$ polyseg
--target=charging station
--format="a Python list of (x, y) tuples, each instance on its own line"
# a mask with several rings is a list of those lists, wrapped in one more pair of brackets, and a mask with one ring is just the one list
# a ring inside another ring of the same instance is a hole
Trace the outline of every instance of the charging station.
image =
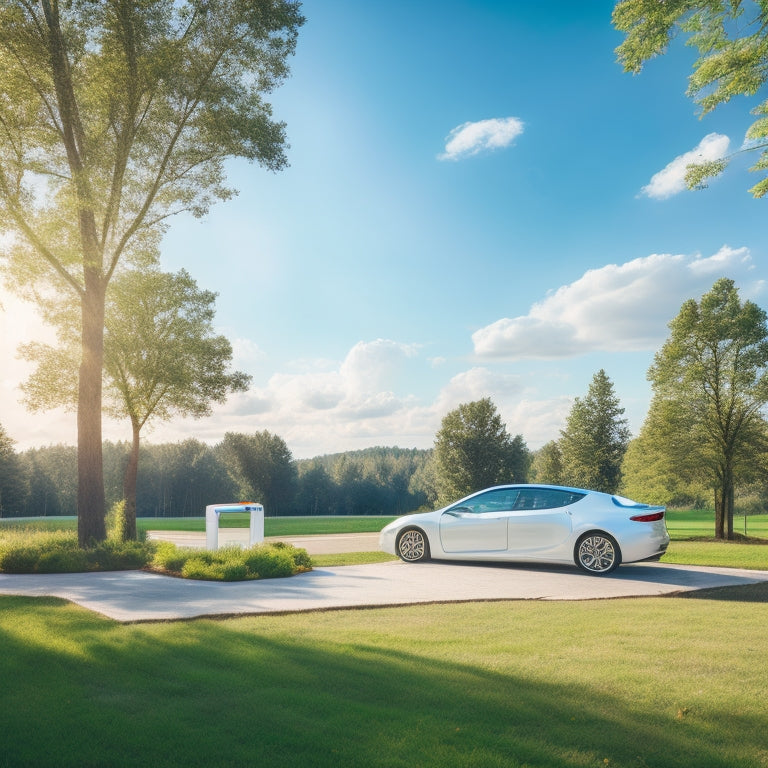
[(219, 516), (222, 512), (241, 512), (246, 511), (250, 512), (250, 523), (249, 546), (264, 542), (264, 508), (262, 504), (251, 502), (240, 502), (238, 503), (215, 504), (206, 506), (206, 549), (211, 550), (218, 550)]

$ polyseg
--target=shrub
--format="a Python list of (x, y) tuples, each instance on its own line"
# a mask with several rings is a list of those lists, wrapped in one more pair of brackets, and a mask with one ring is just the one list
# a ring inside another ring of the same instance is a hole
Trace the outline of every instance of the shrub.
[(244, 552), (244, 562), (249, 572), (255, 574), (261, 578), (276, 578), (290, 576), (297, 572), (294, 559), (289, 551), (278, 547), (261, 545), (263, 546), (255, 546)]
[(213, 551), (177, 547), (171, 542), (122, 541), (113, 538), (84, 549), (79, 549), (76, 531), (42, 531), (31, 528), (0, 531), (0, 573), (54, 573), (140, 569), (148, 566), (155, 570), (188, 578), (223, 581), (286, 577), (304, 571), (311, 570), (311, 561), (307, 552), (284, 543), (264, 544), (245, 549), (235, 546)]
[(66, 573), (81, 572), (90, 570), (87, 554), (85, 550), (77, 549), (65, 549), (54, 549), (41, 552), (38, 557), (36, 563), (35, 571), (39, 573)]
[(158, 542), (150, 567), (162, 571), (166, 571), (174, 573), (180, 573), (183, 566), (189, 555), (188, 550), (179, 548), (174, 544), (170, 542)]
[(124, 541), (125, 521), (125, 500), (124, 499), (114, 503), (106, 515), (105, 522), (108, 540), (118, 542)]
[(187, 560), (182, 568), (181, 575), (186, 578), (206, 580), (225, 581), (239, 581), (251, 578), (244, 563), (232, 558), (210, 561), (212, 559), (194, 555)]
[(154, 550), (154, 544), (134, 541), (127, 541), (108, 540), (85, 550), (89, 566), (88, 570), (128, 570), (144, 568), (151, 560)]
[(28, 528), (3, 531), (0, 537), (0, 572), (11, 573), (47, 573), (137, 569), (146, 566), (154, 551), (154, 543), (105, 541), (86, 549), (79, 549), (76, 531), (44, 531)]
[(0, 551), (0, 571), (7, 573), (34, 573), (40, 553), (36, 547), (16, 545), (5, 547)]
[(159, 544), (151, 564), (152, 568), (189, 578), (206, 580), (229, 581), (287, 577), (303, 571), (311, 570), (311, 561), (306, 551), (283, 543), (257, 545), (247, 549), (236, 547), (226, 547), (216, 551), (198, 550), (187, 548), (181, 549), (169, 542)]

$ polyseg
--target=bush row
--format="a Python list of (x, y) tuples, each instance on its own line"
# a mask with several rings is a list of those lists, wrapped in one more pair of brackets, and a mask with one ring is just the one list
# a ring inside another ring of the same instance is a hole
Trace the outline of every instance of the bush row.
[(311, 561), (306, 551), (280, 542), (267, 545), (259, 545), (246, 549), (229, 547), (213, 552), (188, 548), (179, 548), (169, 542), (118, 541), (108, 540), (86, 549), (79, 548), (76, 533), (72, 531), (43, 531), (28, 529), (16, 529), (0, 532), (0, 573), (65, 573), (95, 571), (131, 570), (146, 568), (185, 578), (227, 581), (284, 577), (311, 570)]
[(178, 547), (170, 542), (159, 542), (151, 565), (153, 569), (174, 575), (195, 579), (223, 581), (232, 581), (286, 577), (305, 571), (311, 570), (311, 559), (306, 551), (281, 542), (258, 545), (245, 549), (235, 546), (227, 547), (214, 551)]

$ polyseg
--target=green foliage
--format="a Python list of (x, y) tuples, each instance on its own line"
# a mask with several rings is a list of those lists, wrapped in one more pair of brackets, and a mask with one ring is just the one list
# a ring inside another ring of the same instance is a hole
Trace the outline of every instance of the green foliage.
[(438, 503), (446, 504), (475, 491), (501, 483), (525, 482), (530, 461), (529, 454), (521, 435), (512, 440), (490, 397), (461, 405), (446, 415), (436, 436), (434, 450), (436, 484), (438, 493)]
[(641, 435), (650, 457), (655, 456), (680, 475), (683, 480), (712, 488), (715, 496), (717, 538), (730, 538), (733, 533), (734, 496), (736, 485), (751, 482), (763, 471), (768, 444), (768, 426), (761, 411), (768, 401), (768, 329), (765, 311), (750, 301), (741, 302), (734, 281), (722, 277), (699, 302), (687, 300), (670, 324), (670, 336), (656, 356), (648, 375), (655, 393)]
[(296, 462), (299, 476), (295, 508), (299, 514), (341, 514), (345, 515), (374, 514), (404, 514), (418, 508), (426, 502), (430, 492), (424, 481), (424, 469), (430, 462), (431, 451), (412, 449), (375, 447), (366, 449), (322, 456)]
[(287, 577), (311, 569), (311, 559), (305, 550), (282, 543), (257, 545), (251, 548), (227, 547), (212, 552), (190, 548), (179, 548), (169, 542), (145, 542), (108, 540), (84, 549), (79, 547), (76, 532), (3, 527), (0, 531), (0, 573), (51, 573), (126, 570), (140, 569), (148, 566), (159, 571), (189, 578), (229, 581), (251, 579)]
[(531, 470), (531, 481), (541, 484), (563, 485), (563, 458), (558, 441), (551, 440), (533, 454)]
[(108, 541), (97, 543), (87, 548), (79, 548), (76, 531), (59, 530), (55, 531), (26, 528), (4, 529), (0, 530), (0, 572), (11, 573), (47, 573), (122, 570), (130, 570), (144, 567), (150, 561), (153, 551), (153, 545), (149, 543)]
[(249, 435), (238, 433), (226, 433), (222, 445), (221, 450), (228, 459), (231, 473), (240, 486), (240, 497), (263, 503), (271, 514), (278, 515), (292, 503), (296, 488), (297, 470), (290, 451), (283, 439), (265, 430)]
[(170, 542), (161, 541), (157, 543), (154, 555), (151, 563), (154, 568), (164, 571), (180, 573), (189, 555), (188, 549), (180, 548)]
[[(278, 509), (289, 515), (397, 515), (412, 512), (427, 503), (434, 503), (433, 484), (426, 483), (424, 472), (432, 452), (428, 450), (377, 447), (363, 450), (322, 456), (294, 462), (298, 476), (278, 500)], [(228, 470), (228, 460), (222, 444), (212, 447), (192, 438), (178, 443), (145, 444), (140, 447), (136, 504), (138, 516), (162, 518), (202, 515), (208, 503), (241, 498), (242, 490)], [(26, 450), (17, 455), (23, 470), (31, 479), (22, 510), (25, 515), (72, 515), (76, 514), (77, 452), (74, 447), (58, 445)], [(130, 448), (127, 442), (114, 443), (107, 441), (104, 445), (104, 479), (107, 502), (110, 506), (123, 498), (124, 474)], [(275, 509), (267, 507), (267, 515), (277, 514)]]
[(28, 490), (27, 481), (28, 479), (20, 459), (13, 447), (14, 443), (0, 423), (0, 517), (22, 513)]
[(220, 581), (235, 581), (287, 577), (300, 572), (311, 570), (311, 561), (306, 551), (283, 543), (257, 545), (244, 549), (234, 546), (212, 551), (187, 548), (177, 548), (173, 543), (163, 542), (158, 547), (151, 564), (153, 568), (187, 578)]
[(106, 521), (107, 538), (112, 541), (121, 542), (126, 539), (125, 532), (126, 515), (125, 506), (125, 500), (121, 499), (113, 504), (107, 514)]
[(623, 416), (624, 411), (613, 389), (613, 384), (603, 369), (594, 375), (586, 397), (575, 399), (558, 445), (562, 462), (562, 477), (565, 484), (614, 494), (619, 487), (621, 464), (629, 439), (627, 421)]
[(700, 508), (707, 501), (712, 504), (712, 490), (697, 474), (693, 466), (688, 460), (688, 436), (691, 426), (685, 415), (675, 408), (673, 404), (654, 398), (638, 437), (630, 442), (622, 463), (620, 491), (623, 495), (641, 502), (677, 507), (695, 506)]
[[(689, 80), (688, 92), (706, 114), (736, 96), (753, 97), (763, 91), (768, 80), (768, 5), (764, 2), (744, 2), (736, 0), (620, 0), (613, 9), (613, 25), (627, 36), (617, 50), (619, 60), (626, 70), (638, 74), (645, 62), (666, 52), (671, 41), (680, 33), (687, 34), (687, 43), (698, 50), (699, 56)], [(761, 101), (751, 111), (759, 116), (747, 133), (748, 143), (738, 151), (760, 152), (752, 171), (768, 171), (768, 101)], [(705, 179), (722, 172), (731, 158), (719, 161), (689, 166), (686, 179), (690, 188), (706, 187)], [(763, 197), (768, 191), (768, 178), (764, 178), (750, 190), (755, 197)]]

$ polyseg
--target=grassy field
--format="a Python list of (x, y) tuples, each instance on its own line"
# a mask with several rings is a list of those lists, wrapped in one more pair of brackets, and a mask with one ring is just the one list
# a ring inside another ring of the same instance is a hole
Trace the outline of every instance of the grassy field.
[[(565, 603), (534, 601), (457, 604), (122, 625), (57, 599), (0, 596), (0, 768), (130, 766), (223, 768), (231, 765), (393, 768), (525, 768), (702, 768), (765, 768), (768, 685), (766, 618), (767, 583), (674, 597)], [(673, 540), (665, 561), (768, 568), (768, 546), (689, 540), (712, 532), (705, 514), (670, 519)], [(377, 531), (389, 518), (308, 519), (291, 519), (288, 534), (350, 531), (350, 524)], [(370, 553), (334, 556), (338, 562), (369, 562)]]
[[(386, 517), (368, 516), (331, 516), (327, 517), (291, 517), (265, 518), (265, 536), (286, 536), (324, 534), (377, 532), (395, 517), (390, 516)], [(195, 518), (137, 518), (137, 527), (139, 531), (160, 530), (205, 532), (205, 517)], [(75, 517), (52, 517), (48, 518), (12, 518), (0, 519), (0, 526), (20, 527), (40, 527), (54, 529), (77, 530), (77, 521)], [(219, 528), (248, 528), (250, 523), (249, 513), (228, 513), (220, 515)]]
[[(377, 532), (395, 518), (391, 516), (321, 516), (317, 517), (291, 517), (265, 518), (265, 536), (282, 536), (339, 533)], [(667, 526), (672, 540), (683, 540), (701, 537), (712, 537), (714, 533), (714, 512), (710, 510), (667, 510)], [(139, 530), (158, 530), (205, 531), (205, 518), (138, 518), (137, 523)], [(734, 531), (751, 537), (768, 539), (768, 515), (758, 515), (745, 517), (736, 515), (734, 519)], [(76, 517), (52, 517), (46, 518), (0, 519), (0, 526), (7, 525), (43, 526), (49, 528), (76, 529)], [(223, 528), (234, 528), (249, 527), (249, 513), (227, 513), (221, 515), (219, 525)]]
[[(666, 519), (668, 531), (673, 540), (681, 540), (702, 537), (714, 537), (714, 512), (710, 510), (667, 510)], [(748, 516), (736, 515), (734, 519), (734, 532), (751, 537), (768, 539), (768, 515), (752, 515)]]
[(55, 766), (258, 766), (474, 768), (496, 767), (757, 768), (768, 761), (766, 698), (768, 694), (766, 586), (699, 594), (700, 599), (662, 598), (563, 603), (534, 601), (439, 605), (123, 626), (56, 599), (0, 597), (0, 745), (0, 767)]

